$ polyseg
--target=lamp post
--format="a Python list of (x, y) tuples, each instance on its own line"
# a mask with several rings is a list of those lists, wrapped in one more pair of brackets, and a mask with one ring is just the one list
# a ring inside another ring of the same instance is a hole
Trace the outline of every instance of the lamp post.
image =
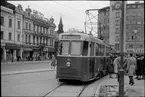
[(136, 48), (137, 50), (136, 41), (137, 36), (136, 38), (137, 30), (134, 30), (135, 36), (135, 56), (136, 54)]

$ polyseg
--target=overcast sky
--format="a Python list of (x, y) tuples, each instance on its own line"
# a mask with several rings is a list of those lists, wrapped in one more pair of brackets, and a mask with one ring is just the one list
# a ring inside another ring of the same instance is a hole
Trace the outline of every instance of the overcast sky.
[[(28, 8), (28, 4), (29, 6), (32, 10), (34, 9), (44, 14), (44, 17), (48, 18), (52, 17), (56, 20), (54, 21), (56, 25), (57, 26), (58, 26), (58, 24), (60, 20), (60, 16), (62, 17), (62, 21), (64, 26), (64, 31), (66, 31), (70, 28), (75, 28), (81, 31), (84, 31), (84, 24), (86, 16), (85, 11), (88, 9), (99, 9), (104, 7), (109, 6), (110, 2), (108, 1), (7, 1), (17, 6), (19, 4), (21, 4), (23, 8), (23, 9)], [(59, 29), (56, 26), (56, 28), (55, 30)], [(136, 2), (134, 1), (128, 1), (131, 2)]]

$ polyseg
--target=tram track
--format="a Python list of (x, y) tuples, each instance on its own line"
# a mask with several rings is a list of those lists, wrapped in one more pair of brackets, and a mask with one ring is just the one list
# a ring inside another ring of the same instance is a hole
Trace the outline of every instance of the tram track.
[[(67, 92), (71, 94), (66, 96), (75, 96), (75, 97), (80, 97), (80, 96), (88, 85), (90, 84), (84, 85), (82, 86), (83, 85), (79, 86), (78, 87), (76, 86), (76, 87), (74, 87), (75, 88), (75, 90), (78, 90), (79, 88), (82, 88), (79, 91), (71, 91), (71, 92), (69, 90), (71, 90), (72, 89), (72, 86), (67, 84), (69, 84), (62, 83), (44, 95), (40, 97), (50, 97), (53, 96), (53, 93), (56, 93), (59, 92), (59, 91), (63, 93), (67, 93)], [(63, 88), (67, 87), (66, 89), (62, 89)], [(57, 95), (57, 96), (60, 96), (60, 95)], [(70, 88), (68, 88), (69, 86)], [(66, 90), (64, 91), (64, 90)], [(62, 89), (62, 90), (61, 90)], [(68, 91), (67, 91), (68, 90)], [(61, 94), (62, 95), (62, 94)], [(56, 96), (56, 95), (55, 95)]]
[(63, 85), (65, 84), (63, 83), (62, 83), (47, 93), (43, 96), (41, 97), (45, 97), (50, 94), (57, 89)]
[(81, 91), (77, 97), (80, 97), (83, 92), (85, 89), (85, 87), (86, 89), (88, 85), (84, 85), (84, 86)]
[[(45, 97), (60, 96), (65, 96), (63, 95), (67, 96), (82, 97), (82, 96), (84, 93), (85, 91), (86, 93), (87, 86), (88, 88), (90, 84), (91, 85), (95, 84), (97, 80), (101, 79), (102, 78), (97, 78), (96, 80), (85, 83), (81, 84), (83, 83), (77, 84), (79, 83), (75, 84), (74, 83), (72, 84), (68, 84), (64, 82), (59, 85), (48, 92), (46, 93), (42, 96), (40, 97)], [(94, 93), (93, 95), (95, 95)]]

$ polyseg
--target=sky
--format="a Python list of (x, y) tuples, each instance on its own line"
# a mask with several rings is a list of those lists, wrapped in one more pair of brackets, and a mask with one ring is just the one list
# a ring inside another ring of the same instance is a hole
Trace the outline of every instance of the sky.
[[(58, 30), (58, 26), (60, 19), (60, 17), (62, 17), (63, 27), (64, 31), (66, 31), (71, 28), (74, 28), (79, 30), (80, 31), (85, 31), (85, 27), (84, 24), (86, 17), (86, 13), (84, 12), (88, 9), (98, 9), (109, 6), (110, 2), (108, 1), (31, 1), (25, 0), (27, 1), (8, 1), (8, 2), (13, 4), (17, 6), (19, 4), (21, 4), (24, 10), (29, 7), (30, 8), (33, 10), (34, 9), (44, 14), (44, 17), (48, 18), (48, 19), (52, 17), (54, 18), (54, 22), (56, 25), (57, 26), (55, 30)], [(129, 1), (129, 3), (136, 2), (134, 1)]]

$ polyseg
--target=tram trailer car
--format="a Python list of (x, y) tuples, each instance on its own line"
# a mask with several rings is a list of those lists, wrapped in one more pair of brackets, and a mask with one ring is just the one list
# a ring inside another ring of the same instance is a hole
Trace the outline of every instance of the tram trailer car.
[(101, 77), (106, 74), (107, 74), (107, 68), (109, 64), (110, 66), (110, 58), (109, 54), (110, 50), (110, 46), (99, 39), (98, 39), (95, 37), (94, 36), (83, 33), (79, 33), (75, 32), (77, 33), (63, 33), (59, 35), (59, 50), (57, 58), (57, 72), (56, 77), (60, 80), (58, 81), (71, 80), (78, 80), (84, 82), (85, 82), (96, 79), (96, 78)]

